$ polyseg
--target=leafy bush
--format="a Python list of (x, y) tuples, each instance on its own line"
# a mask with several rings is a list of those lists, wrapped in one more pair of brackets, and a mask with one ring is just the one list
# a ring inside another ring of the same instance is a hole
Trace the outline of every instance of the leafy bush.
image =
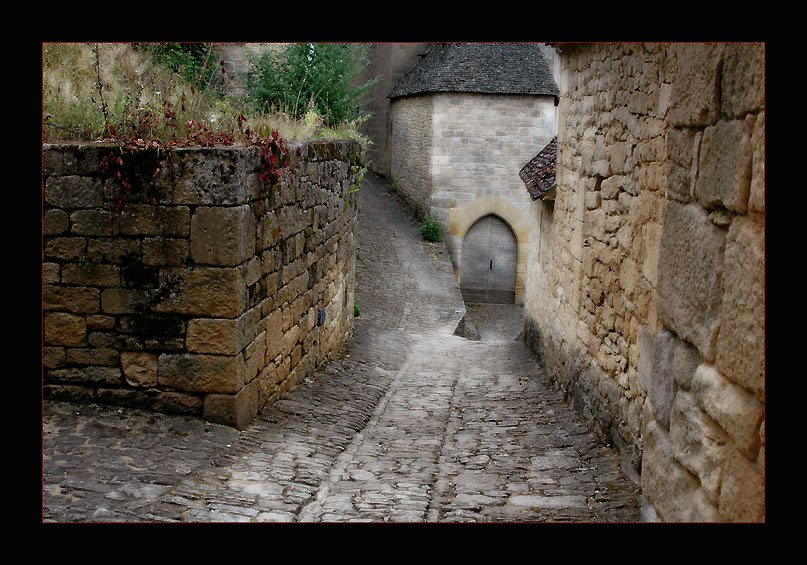
[(378, 78), (371, 79), (358, 86), (354, 85), (355, 78), (366, 68), (371, 45), (347, 43), (291, 43), (281, 50), (267, 50), (260, 54), (253, 54), (249, 57), (251, 68), (248, 74), (246, 88), (250, 100), (260, 112), (284, 112), (298, 119), (322, 119), (322, 125), (333, 128), (343, 123), (362, 118), (361, 105)]
[(420, 232), (424, 239), (431, 242), (436, 242), (443, 241), (442, 230), (441, 224), (430, 216), (427, 216), (420, 228)]
[(212, 54), (212, 44), (208, 43), (143, 43), (132, 45), (152, 54), (157, 62), (173, 71), (191, 84), (204, 88), (212, 82), (220, 70), (218, 62)]

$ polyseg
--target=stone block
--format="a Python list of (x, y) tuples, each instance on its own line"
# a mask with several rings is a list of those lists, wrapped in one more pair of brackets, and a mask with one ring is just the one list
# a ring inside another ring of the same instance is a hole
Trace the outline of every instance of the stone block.
[(154, 312), (173, 313), (194, 316), (206, 316), (218, 318), (236, 318), (244, 312), (246, 305), (246, 290), (242, 268), (213, 268), (198, 267), (189, 271), (167, 271), (161, 274), (161, 283), (151, 308)]
[(64, 367), (66, 363), (66, 350), (62, 347), (46, 347), (43, 348), (43, 367), (47, 369), (54, 369)]
[(255, 254), (255, 236), (254, 215), (248, 205), (235, 207), (201, 207), (196, 209), (191, 220), (190, 252), (195, 263), (219, 266), (237, 266)]
[(78, 314), (81, 313), (95, 313), (99, 311), (100, 299), (101, 293), (97, 288), (81, 287), (67, 287), (59, 285), (46, 284), (43, 288), (43, 310), (62, 310)]
[(121, 281), (119, 270), (117, 266), (109, 264), (96, 264), (89, 262), (80, 264), (65, 264), (62, 268), (62, 283), (69, 285), (76, 285), (88, 287), (92, 286), (103, 287), (113, 287), (119, 285)]
[(261, 313), (260, 308), (256, 306), (243, 314), (237, 319), (237, 343), (238, 351), (242, 351), (246, 347), (252, 343), (259, 331), (258, 327), (261, 322)]
[(190, 223), (191, 215), (190, 208), (183, 206), (173, 206), (169, 207), (160, 207), (159, 212), (162, 218), (162, 226), (164, 231), (161, 235), (172, 237), (188, 237), (190, 234)]
[(763, 112), (756, 117), (751, 141), (752, 147), (752, 175), (749, 202), (749, 212), (753, 214), (764, 214), (765, 208), (765, 113)]
[(695, 198), (704, 206), (708, 208), (722, 207), (741, 214), (747, 212), (752, 170), (752, 155), (751, 134), (745, 120), (720, 121), (714, 126), (706, 128), (701, 145), (698, 166), (698, 176), (694, 189)]
[(45, 183), (44, 198), (46, 204), (65, 209), (100, 208), (103, 204), (103, 188), (101, 182), (96, 178), (70, 175), (58, 177), (51, 176), (47, 178)]
[(231, 356), (190, 353), (164, 353), (159, 356), (158, 363), (158, 384), (189, 392), (207, 392), (231, 394), (238, 392), (242, 388), (244, 381), (244, 364), (240, 355)]
[(729, 439), (725, 431), (699, 407), (689, 393), (681, 390), (676, 394), (670, 421), (670, 437), (676, 458), (681, 464), (698, 477), (704, 490), (713, 504), (717, 504), (721, 478), (721, 470), (730, 449)]
[(658, 310), (659, 319), (678, 336), (694, 344), (706, 360), (714, 360), (716, 336), (720, 325), (723, 281), (723, 266), (726, 232), (709, 221), (705, 210), (696, 204), (683, 204), (670, 200), (665, 209), (658, 264), (659, 281)]
[(666, 146), (665, 139), (659, 136), (651, 139), (638, 142), (635, 149), (636, 160), (637, 164), (641, 163), (656, 162), (664, 162), (666, 155)]
[(66, 360), (68, 364), (87, 365), (116, 366), (119, 361), (119, 355), (118, 351), (114, 349), (94, 348), (82, 348), (78, 349), (68, 349), (66, 353)]
[(674, 47), (676, 67), (675, 78), (672, 90), (669, 117), (673, 126), (706, 126), (717, 120), (720, 114), (720, 75), (724, 48), (723, 44), (689, 43), (677, 43)]
[(248, 198), (249, 184), (245, 181), (248, 165), (251, 161), (249, 154), (254, 152), (254, 148), (242, 148), (238, 147), (226, 148), (188, 148), (176, 149), (172, 151), (173, 162), (170, 174), (165, 175), (171, 182), (173, 203), (177, 205), (230, 206), (244, 204)]
[(599, 208), (601, 203), (601, 195), (597, 192), (587, 192), (585, 196), (586, 210), (593, 210)]
[(765, 239), (764, 226), (746, 217), (736, 217), (731, 225), (726, 242), (723, 307), (723, 321), (717, 340), (716, 364), (721, 373), (736, 383), (752, 392), (760, 400), (764, 400), (765, 354)]
[(642, 273), (654, 288), (658, 286), (660, 256), (661, 240), (663, 236), (663, 228), (657, 222), (648, 221), (642, 228), (642, 239), (644, 243), (644, 260), (642, 266)]
[(293, 349), (298, 342), (300, 335), (300, 328), (296, 324), (291, 326), (289, 330), (284, 333), (283, 338), (283, 345), (282, 352), (284, 356), (290, 355)]
[(115, 212), (104, 210), (79, 210), (74, 212), (70, 215), (71, 229), (71, 234), (80, 235), (102, 237), (111, 237), (117, 235), (119, 228), (119, 217)]
[(621, 186), (624, 181), (624, 177), (614, 176), (602, 180), (600, 187), (600, 194), (603, 199), (612, 199), (618, 197), (621, 190)]
[(696, 133), (694, 129), (688, 128), (684, 129), (671, 129), (667, 134), (667, 159), (665, 164), (668, 183), (667, 196), (684, 203), (692, 201), (692, 178), (693, 168), (696, 164)]
[(656, 336), (656, 340), (652, 375), (649, 383), (648, 394), (656, 419), (668, 430), (670, 426), (670, 417), (675, 396), (674, 385), (673, 359), (676, 347), (679, 342), (675, 335), (670, 332), (665, 328), (661, 328)]
[(737, 451), (731, 453), (726, 462), (720, 495), (719, 506), (720, 511), (725, 520), (733, 522), (763, 522), (765, 518), (765, 482), (764, 477), (760, 470)]
[(91, 331), (106, 330), (113, 330), (115, 327), (115, 317), (102, 315), (87, 316), (87, 329)]
[(42, 161), (43, 175), (54, 176), (64, 175), (64, 164), (65, 154), (63, 146), (55, 144), (43, 144)]
[(765, 45), (761, 43), (746, 43), (729, 43), (725, 47), (721, 86), (721, 111), (730, 117), (743, 117), (745, 114), (758, 111), (764, 107), (765, 101)]
[(691, 381), (696, 369), (701, 363), (701, 357), (697, 349), (690, 344), (682, 340), (677, 340), (672, 362), (673, 366), (672, 368), (675, 380), (678, 386), (688, 390), (691, 385)]
[(120, 233), (124, 235), (158, 236), (163, 237), (187, 237), (190, 232), (190, 209), (185, 206), (172, 207), (149, 204), (129, 204), (120, 218)]
[(121, 352), (120, 357), (121, 367), (127, 383), (132, 386), (139, 387), (153, 387), (157, 385), (158, 379), (158, 357), (156, 354), (144, 352)]
[(118, 367), (96, 366), (88, 366), (84, 367), (73, 367), (48, 371), (48, 380), (65, 383), (116, 386), (121, 385), (121, 371)]
[(43, 235), (59, 235), (65, 233), (70, 226), (69, 215), (64, 210), (56, 209), (52, 209), (45, 211), (43, 218)]
[(87, 245), (87, 240), (83, 238), (73, 237), (57, 237), (50, 239), (46, 239), (44, 245), (45, 257), (54, 260), (75, 261), (86, 255)]
[(601, 241), (605, 241), (606, 223), (606, 212), (602, 209), (594, 209), (596, 210), (591, 210), (586, 214), (586, 218), (584, 236), (591, 236)]
[(142, 245), (142, 261), (144, 265), (151, 266), (164, 266), (179, 267), (189, 264), (189, 243), (187, 239), (177, 238), (154, 237), (144, 239)]
[(56, 384), (52, 384), (48, 383), (43, 385), (43, 397), (49, 399), (60, 401), (82, 403), (88, 403), (97, 402), (94, 389), (90, 387), (82, 385)]
[(691, 389), (692, 396), (708, 415), (724, 429), (740, 451), (750, 458), (755, 458), (760, 446), (759, 430), (764, 417), (764, 407), (754, 396), (726, 379), (711, 365), (701, 364), (692, 378)]
[(266, 341), (266, 337), (264, 331), (256, 336), (255, 340), (244, 350), (245, 362), (245, 382), (249, 383), (253, 379), (262, 371), (265, 365)]
[(238, 429), (242, 429), (246, 428), (251, 420), (250, 416), (243, 406), (244, 403), (241, 396), (235, 395), (210, 394), (205, 396), (203, 410), (203, 418), (207, 421), (229, 426)]
[(189, 320), (187, 330), (186, 345), (189, 352), (202, 353), (230, 355), (238, 354), (237, 321), (233, 319), (200, 318)]
[(64, 369), (57, 369), (48, 371), (48, 380), (61, 383), (80, 384), (85, 384), (97, 386), (120, 386), (121, 382), (121, 372), (119, 368), (115, 367), (104, 367), (91, 365), (86, 367), (71, 367)]
[(89, 240), (87, 244), (86, 255), (91, 261), (118, 264), (124, 263), (127, 256), (139, 256), (141, 253), (141, 243), (139, 239), (105, 238), (97, 238)]
[(246, 286), (251, 286), (256, 283), (260, 279), (261, 275), (261, 260), (259, 256), (254, 256), (249, 262), (245, 274), (245, 282)]
[(86, 328), (86, 321), (84, 317), (78, 315), (60, 312), (46, 312), (44, 315), (44, 328), (45, 342), (49, 345), (76, 346), (81, 346), (86, 344), (87, 335)]
[(266, 323), (266, 338), (267, 342), (266, 349), (266, 358), (267, 362), (272, 360), (282, 353), (283, 347), (283, 319), (281, 309), (277, 309), (267, 316)]
[(106, 314), (131, 314), (143, 311), (150, 304), (150, 297), (147, 291), (135, 289), (129, 289), (112, 288), (104, 290), (101, 294), (101, 301), (102, 311)]
[(674, 455), (672, 444), (668, 436), (658, 423), (651, 421), (647, 427), (644, 437), (644, 453), (641, 478), (643, 494), (652, 504), (659, 516), (664, 520), (670, 522), (714, 522), (722, 520), (716, 507), (709, 502), (699, 485), (697, 479), (677, 462)]
[(231, 426), (237, 429), (245, 429), (255, 417), (260, 409), (270, 397), (275, 388), (274, 371), (263, 371), (261, 375), (245, 385), (241, 391), (234, 395), (209, 394), (205, 397), (204, 406), (204, 418), (209, 421)]

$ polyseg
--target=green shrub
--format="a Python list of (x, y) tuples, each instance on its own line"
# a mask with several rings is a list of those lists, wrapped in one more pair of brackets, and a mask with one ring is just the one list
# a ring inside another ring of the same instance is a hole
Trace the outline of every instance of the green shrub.
[(210, 84), (220, 71), (218, 58), (212, 54), (212, 44), (208, 43), (143, 43), (133, 45), (145, 52), (150, 53), (158, 63), (170, 69), (190, 83), (202, 88)]
[(442, 230), (441, 224), (430, 216), (427, 216), (420, 228), (420, 232), (424, 239), (431, 242), (436, 242), (443, 241)]
[(354, 302), (354, 317), (358, 317), (361, 315), (361, 311), (360, 308), (356, 302)]
[(359, 43), (290, 43), (282, 50), (270, 50), (249, 57), (251, 69), (248, 74), (246, 88), (250, 99), (259, 111), (280, 111), (285, 112), (297, 119), (321, 119), (323, 126), (332, 128), (344, 123), (359, 119), (362, 115), (360, 107), (369, 91), (379, 79), (373, 78), (357, 86), (354, 79), (367, 67), (371, 45)]

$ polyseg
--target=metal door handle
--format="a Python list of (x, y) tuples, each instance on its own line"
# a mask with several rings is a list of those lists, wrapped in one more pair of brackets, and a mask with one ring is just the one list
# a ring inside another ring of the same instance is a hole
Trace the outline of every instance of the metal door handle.
[(490, 268), (492, 271), (492, 258), (490, 261)]

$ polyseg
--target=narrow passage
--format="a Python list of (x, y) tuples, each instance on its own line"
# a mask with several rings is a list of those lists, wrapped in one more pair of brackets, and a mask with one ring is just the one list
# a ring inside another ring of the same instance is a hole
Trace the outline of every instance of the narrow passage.
[(43, 514), (44, 521), (321, 522), (555, 521), (628, 522), (639, 521), (639, 499), (636, 486), (620, 472), (617, 452), (596, 442), (573, 411), (543, 383), (540, 367), (517, 338), (521, 322), (518, 306), (467, 305), (468, 323), (479, 326), (480, 341), (453, 335), (466, 310), (443, 246), (423, 242), (413, 216), (402, 209), (395, 195), (380, 178), (368, 173), (362, 187), (356, 300), (361, 310), (352, 339), (339, 358), (321, 368), (271, 407), (266, 407), (250, 427), (242, 432), (192, 419), (122, 409), (47, 402), (44, 407)]

